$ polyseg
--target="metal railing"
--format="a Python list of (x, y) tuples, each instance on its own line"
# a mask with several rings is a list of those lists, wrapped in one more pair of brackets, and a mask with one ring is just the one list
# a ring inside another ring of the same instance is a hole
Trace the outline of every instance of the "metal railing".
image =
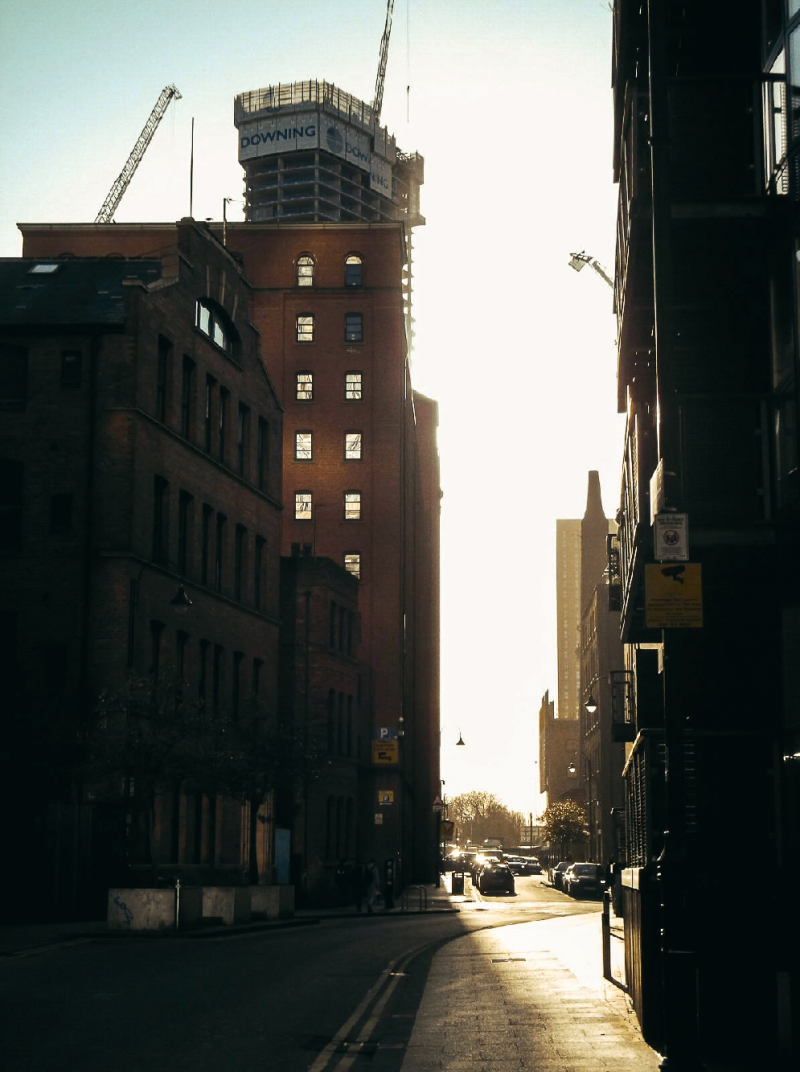
[(417, 911), (422, 912), (428, 910), (428, 900), (427, 889), (422, 885), (413, 885), (404, 889), (402, 894), (401, 903), (402, 911), (410, 911), (410, 903), (412, 895), (416, 895), (418, 899), (418, 906)]

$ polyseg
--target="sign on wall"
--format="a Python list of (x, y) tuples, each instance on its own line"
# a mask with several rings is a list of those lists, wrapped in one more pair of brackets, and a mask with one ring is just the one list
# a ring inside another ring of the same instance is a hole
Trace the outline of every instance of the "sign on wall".
[(703, 624), (701, 564), (697, 563), (677, 563), (673, 564), (646, 564), (645, 569), (645, 610), (647, 627), (659, 629), (676, 628), (700, 628)]
[(399, 763), (399, 742), (396, 738), (386, 740), (374, 740), (371, 742), (372, 746), (372, 763), (380, 765), (390, 765)]
[(688, 515), (684, 513), (674, 513), (669, 512), (656, 514), (654, 521), (654, 557), (660, 561), (688, 561), (689, 557), (688, 528)]
[(303, 149), (315, 149), (319, 147), (319, 114), (314, 112), (306, 112), (262, 119), (240, 126), (239, 131), (239, 161)]

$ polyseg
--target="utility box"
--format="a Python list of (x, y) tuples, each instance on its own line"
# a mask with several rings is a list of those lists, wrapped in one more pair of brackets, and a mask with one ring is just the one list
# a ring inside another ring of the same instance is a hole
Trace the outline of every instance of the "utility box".
[(462, 871), (454, 871), (452, 874), (452, 895), (464, 895), (465, 877), (465, 873)]

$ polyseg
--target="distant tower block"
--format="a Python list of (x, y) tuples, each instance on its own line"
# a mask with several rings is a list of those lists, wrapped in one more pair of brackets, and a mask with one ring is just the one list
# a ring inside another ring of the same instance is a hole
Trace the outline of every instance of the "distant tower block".
[(236, 96), (233, 118), (239, 134), (239, 160), (245, 171), (245, 220), (251, 222), (382, 222), (404, 220), (411, 228), (425, 223), (420, 211), (419, 192), (424, 179), (424, 159), (418, 154), (405, 154), (396, 148), (394, 137), (376, 120), (372, 107), (326, 82), (310, 81), (272, 86)]

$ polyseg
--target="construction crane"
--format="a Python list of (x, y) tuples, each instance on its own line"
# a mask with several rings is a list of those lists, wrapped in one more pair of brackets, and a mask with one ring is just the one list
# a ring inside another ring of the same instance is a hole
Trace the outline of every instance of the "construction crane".
[(167, 85), (162, 91), (124, 167), (109, 192), (94, 222), (99, 223), (111, 223), (121, 200), (154, 135), (154, 134), (172, 99), (180, 99), (181, 95), (175, 85)]
[(605, 281), (614, 290), (614, 284), (612, 280), (596, 259), (583, 251), (579, 253), (571, 253), (569, 264), (573, 269), (579, 272), (587, 264), (591, 266)]
[(394, 0), (388, 0), (385, 26), (381, 42), (378, 69), (375, 87), (375, 92), (372, 107), (376, 124), (379, 123), (381, 114), (390, 35), (391, 31)]

